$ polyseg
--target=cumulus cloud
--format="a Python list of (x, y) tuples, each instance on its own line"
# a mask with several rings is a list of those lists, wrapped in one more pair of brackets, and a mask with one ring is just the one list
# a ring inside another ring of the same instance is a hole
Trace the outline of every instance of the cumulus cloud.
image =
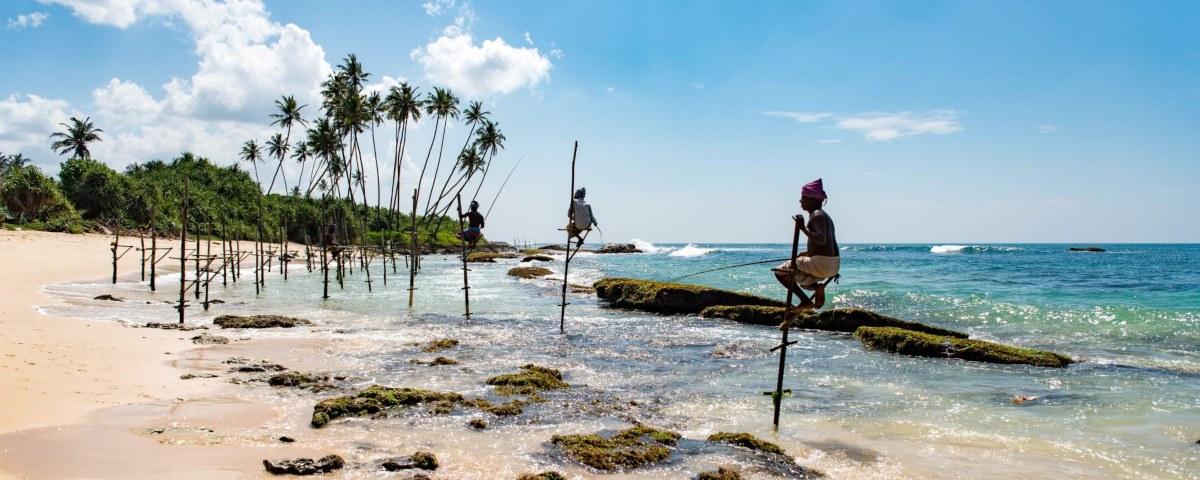
[(522, 88), (533, 88), (548, 78), (552, 62), (536, 48), (512, 46), (499, 37), (476, 44), (469, 33), (458, 33), (454, 35), (444, 35), (411, 53), (411, 57), (423, 66), (426, 77), (435, 83), (442, 84), (472, 96), (483, 96), (509, 93)]
[(870, 112), (858, 114), (837, 114), (825, 112), (799, 112), (777, 111), (765, 112), (765, 115), (791, 119), (800, 123), (813, 123), (830, 121), (836, 128), (857, 132), (870, 141), (891, 141), (926, 134), (943, 135), (952, 134), (963, 130), (959, 112), (952, 110), (932, 110), (924, 112), (903, 111), (899, 112)]
[(49, 15), (44, 12), (34, 12), (27, 14), (21, 14), (16, 17), (10, 17), (7, 21), (7, 28), (12, 29), (37, 28), (39, 27), (48, 19)]
[(14, 94), (0, 100), (0, 152), (9, 153), (24, 153), (39, 161), (41, 156), (50, 156), (48, 135), (59, 128), (59, 123), (65, 122), (72, 116), (79, 116), (78, 112), (71, 108), (67, 101), (48, 99), (35, 95), (23, 95)]

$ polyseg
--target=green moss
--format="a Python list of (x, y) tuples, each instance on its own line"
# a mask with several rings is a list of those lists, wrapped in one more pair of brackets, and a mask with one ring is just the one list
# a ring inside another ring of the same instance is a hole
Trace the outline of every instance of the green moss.
[(516, 478), (518, 480), (566, 480), (566, 477), (554, 471), (547, 471), (536, 474), (523, 474)]
[(353, 395), (333, 398), (321, 401), (315, 406), (311, 422), (313, 427), (320, 428), (332, 420), (341, 417), (371, 415), (390, 408), (437, 402), (441, 405), (462, 403), (463, 398), (460, 394), (408, 388), (396, 388), (374, 385)]
[(762, 440), (748, 433), (741, 433), (719, 432), (711, 435), (706, 439), (711, 442), (717, 442), (730, 444), (752, 450), (776, 454), (784, 454), (784, 451), (776, 444)]
[(429, 361), (425, 361), (417, 359), (410, 360), (410, 364), (411, 363), (419, 365), (436, 366), (458, 365), (459, 363), (456, 359), (440, 356), (439, 356), (434, 359)]
[(523, 406), (527, 403), (519, 400), (514, 400), (501, 404), (494, 404), (485, 399), (477, 399), (473, 401), (474, 406), (487, 413), (498, 416), (515, 416), (523, 413)]
[(411, 457), (412, 463), (416, 468), (424, 470), (435, 470), (440, 466), (437, 458), (433, 453), (422, 451), (417, 451)]
[(518, 258), (518, 254), (513, 253), (481, 252), (473, 252), (467, 255), (467, 262), (474, 263), (495, 263), (496, 259), (511, 259)]
[(696, 477), (696, 480), (741, 480), (742, 478), (738, 471), (727, 467), (719, 467), (717, 471), (703, 472)]
[(329, 377), (324, 375), (308, 374), (297, 372), (286, 372), (271, 376), (268, 381), (268, 385), (280, 387), (297, 387), (315, 384), (320, 384), (328, 381)]
[[(791, 327), (795, 328), (847, 332), (854, 332), (861, 326), (878, 327), (896, 327), (914, 331), (960, 338), (968, 338), (967, 334), (929, 325), (899, 319), (858, 308), (840, 308), (818, 312), (798, 313), (791, 323)], [(743, 305), (717, 306), (705, 308), (700, 315), (707, 318), (722, 318), (744, 323), (759, 325), (780, 325), (783, 321), (784, 311), (782, 307)]]
[(523, 394), (527, 395), (538, 391), (562, 389), (569, 388), (569, 384), (563, 381), (561, 372), (557, 370), (530, 364), (521, 367), (521, 372), (500, 375), (487, 379), (487, 385), (497, 386), (497, 393), (503, 395)]
[(459, 345), (459, 341), (451, 338), (444, 338), (430, 341), (423, 349), (424, 352), (430, 353), (448, 349)]
[(1006, 364), (1025, 364), (1047, 367), (1065, 367), (1074, 361), (1070, 358), (1056, 353), (1005, 345), (982, 341), (935, 335), (890, 327), (861, 327), (855, 331), (855, 335), (868, 348), (907, 355), (941, 358), (955, 358), (972, 361)]
[(611, 278), (598, 281), (594, 285), (598, 297), (608, 301), (611, 307), (634, 309), (659, 313), (673, 313), (696, 314), (708, 307), (723, 305), (748, 305), (783, 306), (782, 302), (759, 296), (701, 286), (622, 278)]
[(553, 271), (542, 267), (516, 267), (511, 269), (506, 273), (509, 275), (525, 279), (529, 279), (541, 277), (553, 274)]
[(290, 328), (300, 325), (311, 325), (311, 322), (307, 320), (277, 315), (258, 315), (244, 316), (222, 315), (215, 318), (213, 323), (223, 328)]
[(671, 451), (670, 447), (675, 445), (681, 437), (678, 433), (638, 425), (628, 429), (622, 430), (607, 438), (594, 434), (556, 435), (551, 439), (551, 443), (561, 448), (568, 457), (580, 463), (600, 470), (609, 471), (625, 468), (634, 468), (662, 461), (669, 457)]

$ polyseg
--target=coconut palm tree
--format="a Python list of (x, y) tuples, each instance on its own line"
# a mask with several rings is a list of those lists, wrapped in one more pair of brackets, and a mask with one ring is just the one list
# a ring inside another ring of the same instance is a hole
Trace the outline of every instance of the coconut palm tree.
[(57, 150), (59, 154), (71, 153), (73, 158), (92, 158), (88, 147), (89, 143), (102, 141), (99, 135), (103, 130), (96, 128), (88, 116), (83, 121), (75, 117), (70, 117), (70, 124), (64, 123), (58, 124), (64, 127), (65, 131), (52, 133), (50, 137), (59, 139), (52, 143), (52, 149)]
[[(462, 153), (466, 151), (468, 146), (475, 137), (476, 128), (482, 121), (486, 120), (490, 112), (484, 111), (481, 102), (476, 101), (472, 101), (465, 110), (462, 111), (462, 117), (468, 124), (469, 128), (469, 132), (460, 151), (460, 154), (458, 158), (462, 158)], [(439, 192), (439, 200), (434, 204), (440, 204), (446, 197), (448, 188), (452, 179), (454, 179), (456, 184), (465, 177), (466, 169), (460, 169), (465, 174), (455, 179), (453, 175), (448, 175), (445, 180), (443, 186)], [(458, 170), (457, 159), (456, 164), (450, 171)]]
[(423, 103), (419, 96), (417, 89), (402, 82), (398, 87), (391, 88), (386, 100), (388, 111), (388, 117), (395, 122), (396, 141), (395, 145), (392, 184), (392, 208), (393, 212), (399, 209), (401, 169), (407, 142), (407, 130), (410, 122), (418, 122), (422, 114)]
[[(421, 172), (418, 190), (422, 181), (434, 146), (439, 136), (437, 129), (439, 122), (442, 127), (438, 161), (430, 185), (435, 185), (442, 158), (444, 146), (445, 133), (449, 118), (459, 118), (458, 100), (449, 89), (435, 87), (434, 92), (427, 95), (425, 103), (426, 114), (436, 115), (433, 139)], [(432, 199), (432, 187), (427, 198), (426, 212), (434, 209), (430, 203)]]
[(255, 180), (259, 185), (261, 191), (261, 182), (258, 174), (257, 165), (261, 158), (261, 149), (255, 140), (248, 140), (243, 145), (240, 155), (241, 160), (250, 163), (253, 167), (255, 175)]
[[(277, 160), (277, 163), (281, 165), (284, 158), (286, 158), (289, 146), (284, 139), (282, 134), (278, 133), (274, 133), (270, 138), (266, 144), (267, 154)], [(283, 175), (285, 190), (287, 184), (286, 179), (286, 175)], [(267, 192), (269, 195), (272, 189), (269, 187)], [(275, 173), (280, 173), (278, 167)]]
[(491, 162), (499, 150), (503, 149), (506, 138), (499, 128), (498, 123), (488, 120), (484, 120), (477, 141), (477, 148), (479, 149), (481, 156), (486, 158), (483, 168), (483, 172), (476, 190), (472, 197), (472, 201), (476, 200), (490, 167)]
[[(303, 119), (301, 111), (308, 105), (299, 105), (293, 96), (284, 96), (274, 102), (278, 112), (269, 115), (272, 119), (271, 126), (279, 126), (286, 129), (286, 133), (283, 140), (284, 150), (286, 151), (286, 146), (290, 144), (290, 134), (294, 124), (298, 124), (302, 126), (307, 126), (307, 122)], [(280, 156), (276, 171), (272, 178), (271, 184), (268, 189), (268, 193), (272, 191), (275, 178), (282, 172), (283, 156)], [(283, 180), (285, 191), (287, 188), (286, 173)]]
[(376, 206), (378, 211), (381, 205), (381, 193), (382, 191), (380, 179), (381, 175), (376, 144), (375, 127), (383, 122), (386, 111), (385, 104), (381, 95), (377, 92), (371, 92), (366, 98), (364, 105), (364, 111), (367, 123), (369, 124), (371, 135), (372, 151), (375, 165), (377, 190), (377, 202)]
[(299, 188), (303, 184), (306, 160), (308, 159), (310, 154), (307, 142), (303, 140), (301, 140), (296, 143), (291, 157), (296, 160), (301, 166), (300, 174), (297, 183), (295, 191), (298, 196)]

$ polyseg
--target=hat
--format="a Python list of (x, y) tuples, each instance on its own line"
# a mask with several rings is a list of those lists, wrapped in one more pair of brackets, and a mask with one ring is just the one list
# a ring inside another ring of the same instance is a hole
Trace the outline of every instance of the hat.
[(574, 197), (575, 198), (583, 198), (586, 194), (586, 188), (580, 188), (575, 192)]
[(819, 178), (804, 185), (801, 193), (802, 198), (810, 198), (820, 200), (824, 200), (828, 197), (823, 189), (822, 179)]

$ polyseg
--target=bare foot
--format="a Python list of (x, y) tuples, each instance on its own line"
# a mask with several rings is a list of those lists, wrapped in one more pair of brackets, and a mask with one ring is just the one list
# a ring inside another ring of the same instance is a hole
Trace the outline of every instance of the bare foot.
[(825, 300), (825, 285), (818, 283), (815, 287), (814, 297), (815, 305), (815, 309), (819, 309), (824, 306)]

